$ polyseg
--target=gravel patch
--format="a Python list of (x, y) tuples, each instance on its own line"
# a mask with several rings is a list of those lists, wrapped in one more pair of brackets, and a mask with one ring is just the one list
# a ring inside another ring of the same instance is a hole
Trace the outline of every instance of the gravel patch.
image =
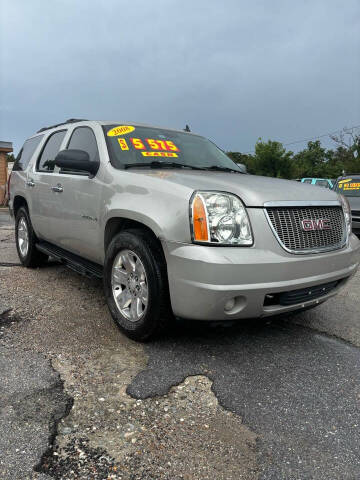
[[(136, 400), (126, 395), (124, 391), (115, 396), (105, 394), (92, 406), (86, 409), (86, 414), (76, 402), (70, 416), (64, 418), (59, 426), (59, 433), (57, 446), (52, 455), (45, 462), (43, 471), (59, 479), (87, 479), (91, 471), (91, 478), (98, 479), (107, 478), (111, 479), (142, 480), (162, 479), (167, 480), (214, 479), (221, 480), (256, 479), (255, 447), (257, 438), (242, 423), (240, 418), (219, 406), (216, 398), (211, 389), (211, 381), (205, 376), (188, 377), (182, 384), (171, 388), (166, 396), (145, 400)], [(86, 438), (79, 438), (78, 430), (88, 431)], [(104, 423), (108, 425), (104, 436)]]

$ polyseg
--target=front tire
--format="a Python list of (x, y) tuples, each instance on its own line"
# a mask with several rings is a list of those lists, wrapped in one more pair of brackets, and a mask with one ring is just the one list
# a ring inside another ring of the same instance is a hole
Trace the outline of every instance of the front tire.
[(116, 235), (111, 242), (106, 253), (104, 268), (104, 290), (108, 306), (112, 316), (119, 328), (130, 338), (140, 341), (145, 341), (159, 333), (166, 325), (171, 317), (171, 311), (169, 297), (166, 267), (161, 248), (150, 235), (141, 230), (127, 230)]
[(48, 260), (48, 256), (37, 250), (36, 247), (37, 238), (32, 226), (28, 210), (24, 207), (20, 207), (16, 215), (15, 224), (15, 236), (18, 255), (21, 262), (25, 267), (32, 268), (38, 267), (45, 264)]

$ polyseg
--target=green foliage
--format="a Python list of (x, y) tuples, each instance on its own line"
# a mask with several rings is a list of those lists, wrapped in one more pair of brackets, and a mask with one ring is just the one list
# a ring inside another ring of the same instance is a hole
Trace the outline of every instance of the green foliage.
[(312, 142), (313, 141), (308, 142), (307, 148), (299, 152), (293, 156), (293, 170), (296, 178), (311, 177), (323, 177), (323, 174), (326, 169), (326, 165), (329, 159), (329, 153), (325, 149), (321, 147), (321, 142), (319, 140)]
[(252, 174), (256, 174), (256, 170), (254, 160), (254, 156), (253, 156), (249, 154), (245, 154), (238, 152), (227, 152), (227, 154), (231, 159), (237, 163), (240, 163), (245, 165), (247, 169), (247, 172)]
[(292, 178), (292, 161), (291, 161), (293, 153), (291, 151), (287, 151), (280, 142), (270, 140), (266, 143), (259, 139), (255, 146), (255, 168), (259, 175), (269, 176), (281, 178)]
[(290, 151), (286, 151), (285, 147), (280, 142), (268, 140), (267, 142), (263, 142), (260, 137), (255, 146), (255, 151), (253, 155), (236, 152), (227, 152), (228, 156), (236, 162), (245, 164), (249, 173), (260, 175), (282, 178), (300, 178), (307, 177), (330, 178), (336, 178), (344, 172), (351, 173), (360, 173), (360, 134), (356, 134), (353, 129), (343, 129), (339, 136), (332, 136), (331, 138), (337, 145), (336, 150), (326, 149), (321, 146), (320, 140), (312, 141), (308, 142), (307, 147), (295, 154)]
[(15, 158), (13, 154), (12, 153), (8, 153), (7, 156), (6, 161), (7, 159), (7, 163), (10, 163), (15, 161)]

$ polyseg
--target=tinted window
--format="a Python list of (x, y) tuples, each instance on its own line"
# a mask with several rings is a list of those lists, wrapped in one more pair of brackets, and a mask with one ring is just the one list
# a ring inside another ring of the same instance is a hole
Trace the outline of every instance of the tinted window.
[(352, 177), (347, 177), (339, 179), (334, 189), (338, 192), (348, 197), (360, 197), (360, 177), (358, 176), (350, 176)]
[(317, 180), (316, 183), (317, 186), (321, 186), (324, 187), (329, 188), (329, 182), (328, 184), (327, 180)]
[(161, 162), (176, 163), (188, 166), (203, 168), (220, 167), (241, 171), (236, 163), (231, 160), (226, 154), (210, 141), (203, 137), (185, 132), (157, 128), (126, 125), (104, 125), (103, 129), (105, 134), (112, 165), (116, 168), (127, 168), (140, 164), (145, 165), (157, 164), (161, 166)]
[(14, 171), (25, 170), (29, 163), (31, 158), (40, 142), (43, 138), (43, 134), (38, 136), (34, 137), (27, 140), (25, 142), (15, 161), (13, 168)]
[(305, 181), (304, 179), (302, 183), (304, 183), (311, 184), (312, 182), (312, 180), (310, 179), (305, 179)]
[(54, 160), (56, 156), (59, 151), (61, 144), (66, 133), (66, 129), (62, 131), (56, 132), (50, 136), (40, 157), (38, 163), (38, 170), (46, 172), (53, 172), (55, 164)]
[(99, 156), (97, 144), (95, 136), (92, 130), (88, 127), (79, 127), (74, 130), (67, 148), (70, 149), (77, 149), (86, 151), (89, 155), (91, 161), (98, 160)]

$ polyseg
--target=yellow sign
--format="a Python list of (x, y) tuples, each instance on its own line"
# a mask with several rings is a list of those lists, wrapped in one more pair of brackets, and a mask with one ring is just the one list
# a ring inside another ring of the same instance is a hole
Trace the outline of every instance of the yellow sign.
[(338, 186), (339, 184), (339, 188), (342, 188), (344, 184), (345, 184), (352, 181), (352, 179), (350, 178), (348, 179), (347, 179), (339, 181)]
[(349, 178), (344, 180), (339, 181), (338, 185), (339, 189), (343, 189), (345, 191), (360, 190), (360, 182), (353, 182), (353, 178)]
[(118, 142), (122, 150), (129, 150), (129, 148), (125, 139), (123, 138), (118, 138)]
[(143, 151), (145, 152), (141, 152), (143, 156), (152, 157), (178, 157), (178, 155), (176, 153), (172, 152), (168, 152), (150, 151)]
[(115, 127), (107, 132), (107, 136), (115, 136), (124, 135), (129, 133), (135, 130), (135, 127), (126, 125), (122, 125)]
[(351, 183), (347, 183), (343, 185), (343, 189), (346, 190), (359, 190), (360, 188), (360, 182), (355, 183), (355, 182)]

